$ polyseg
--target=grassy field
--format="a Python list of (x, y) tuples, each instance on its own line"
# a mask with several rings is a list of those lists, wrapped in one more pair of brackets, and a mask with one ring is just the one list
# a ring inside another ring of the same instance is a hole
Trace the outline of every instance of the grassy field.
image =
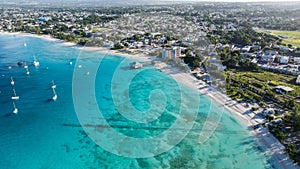
[(276, 36), (286, 37), (287, 38), (283, 38), (283, 43), (287, 44), (286, 45), (290, 44), (297, 47), (300, 47), (300, 31), (289, 31), (273, 30), (258, 30), (258, 32), (260, 32), (269, 33)]
[[(300, 86), (295, 85), (296, 76), (286, 75), (263, 71), (265, 72), (236, 72), (227, 76), (230, 84), (227, 85), (227, 94), (231, 97), (238, 100), (240, 99), (253, 100), (251, 99), (261, 100), (263, 96), (267, 96), (272, 98), (278, 101), (283, 104), (286, 104), (287, 101), (293, 100), (299, 102), (295, 104), (300, 106), (298, 97), (300, 96)], [(275, 92), (274, 87), (281, 85), (290, 87), (295, 90), (284, 95), (279, 94)]]
[(295, 85), (295, 82), (297, 77), (295, 76), (287, 75), (283, 74), (279, 74), (271, 72), (267, 72), (266, 71), (262, 72), (255, 72), (237, 73), (236, 76), (243, 76), (241, 77), (246, 78), (249, 80), (254, 79), (262, 83), (271, 87), (272, 87), (271, 83), (274, 86), (281, 85), (288, 86), (294, 89), (294, 91), (290, 93), (291, 95), (295, 96), (299, 96), (300, 94), (300, 86)]
[(104, 31), (108, 31), (112, 29), (100, 27), (95, 27), (91, 29), (93, 30), (91, 31), (95, 32)]

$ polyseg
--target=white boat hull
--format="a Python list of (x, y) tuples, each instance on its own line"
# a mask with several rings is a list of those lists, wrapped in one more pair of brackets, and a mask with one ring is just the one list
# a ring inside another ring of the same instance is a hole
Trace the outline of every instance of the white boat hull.
[(17, 114), (18, 113), (18, 109), (16, 107), (13, 111), (14, 114)]
[(57, 95), (54, 95), (52, 99), (55, 101), (57, 100)]
[(15, 96), (11, 97), (12, 99), (13, 100), (19, 100), (19, 96)]

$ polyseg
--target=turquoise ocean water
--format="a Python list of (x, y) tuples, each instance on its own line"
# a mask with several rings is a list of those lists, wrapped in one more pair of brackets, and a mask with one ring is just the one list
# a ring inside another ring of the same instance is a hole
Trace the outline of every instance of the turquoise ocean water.
[[(79, 49), (62, 46), (61, 44), (31, 37), (8, 35), (0, 35), (0, 169), (49, 169), (60, 168), (64, 169), (99, 168), (244, 168), (274, 168), (271, 164), (271, 158), (266, 151), (260, 148), (253, 138), (242, 125), (227, 112), (223, 114), (221, 121), (211, 138), (203, 144), (198, 144), (198, 137), (212, 102), (208, 99), (202, 96), (195, 125), (190, 132), (178, 145), (166, 152), (150, 158), (131, 158), (118, 156), (104, 150), (93, 142), (85, 133), (80, 124), (75, 111), (72, 98), (72, 80), (77, 56), (84, 55), (82, 72), (89, 72), (89, 64), (94, 63), (94, 59), (102, 57), (100, 53), (86, 52), (82, 53)], [(95, 90), (98, 106), (106, 120), (115, 130), (131, 137), (147, 137), (157, 135), (170, 127), (176, 118), (169, 113), (178, 112), (177, 100), (171, 100), (179, 92), (172, 78), (156, 69), (146, 69), (135, 77), (129, 87), (129, 97), (131, 102), (136, 109), (141, 111), (149, 109), (149, 103), (147, 99), (151, 91), (155, 89), (162, 89), (167, 99), (166, 109), (159, 119), (147, 124), (140, 124), (129, 121), (119, 114), (114, 103), (110, 89), (116, 87), (118, 83), (122, 83), (122, 78), (112, 83), (112, 79), (115, 70), (124, 58), (116, 56), (105, 56), (97, 73), (95, 82), (96, 86)], [(12, 114), (13, 106), (11, 98), (13, 91), (10, 82), (11, 75), (15, 82), (14, 88), (21, 99), (15, 102), (19, 110), (17, 115)], [(51, 100), (53, 93), (51, 87), (52, 79), (57, 86), (56, 90), (58, 97), (56, 102)], [(26, 70), (16, 64), (20, 60), (25, 61), (29, 67), (30, 75), (26, 75)], [(120, 70), (123, 76), (127, 76), (136, 71), (125, 68)], [(32, 64), (35, 55), (41, 65), (36, 69)], [(93, 76), (93, 74), (84, 74), (81, 76)], [(22, 46), (25, 40), (28, 47)], [(68, 65), (71, 60), (74, 65)], [(86, 111), (93, 111), (87, 107)], [(84, 87), (81, 92), (85, 92)]]

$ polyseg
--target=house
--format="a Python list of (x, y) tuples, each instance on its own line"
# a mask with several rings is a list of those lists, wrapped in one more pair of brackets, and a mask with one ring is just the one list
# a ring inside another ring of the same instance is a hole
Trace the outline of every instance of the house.
[(157, 33), (159, 32), (155, 33), (151, 33), (150, 35), (150, 38), (154, 39), (156, 36), (161, 36), (161, 33)]
[(221, 61), (214, 57), (213, 56), (210, 60), (210, 64), (216, 68), (216, 69), (220, 71), (224, 71), (227, 67), (222, 64)]
[(250, 48), (253, 50), (257, 50), (257, 51), (261, 50), (261, 46), (257, 45), (254, 45)]
[(288, 64), (289, 62), (289, 57), (287, 56), (281, 56), (279, 62), (281, 64)]
[(280, 86), (282, 85), (275, 87), (275, 91), (280, 94), (285, 94), (289, 92), (292, 92), (294, 89), (291, 88), (286, 86)]
[(268, 50), (266, 51), (262, 54), (261, 59), (263, 62), (272, 62), (270, 63), (274, 62), (275, 59), (278, 54), (278, 52), (274, 50)]
[(265, 110), (264, 110), (263, 114), (266, 116), (267, 115), (274, 115), (275, 113), (274, 109), (270, 108)]
[(248, 53), (250, 51), (251, 47), (252, 46), (246, 46), (242, 48), (240, 52), (243, 53)]
[(262, 54), (261, 61), (266, 62), (272, 62), (270, 63), (274, 62), (274, 61), (276, 57), (276, 55), (274, 55)]
[(39, 23), (40, 22), (43, 22), (51, 20), (51, 17), (42, 17), (38, 18)]
[(300, 75), (298, 75), (298, 76), (295, 83), (297, 84), (295, 85), (300, 85)]
[(294, 57), (294, 64), (300, 64), (300, 57)]
[(104, 47), (108, 47), (112, 48), (114, 45), (114, 43), (110, 41), (105, 41), (103, 45)]

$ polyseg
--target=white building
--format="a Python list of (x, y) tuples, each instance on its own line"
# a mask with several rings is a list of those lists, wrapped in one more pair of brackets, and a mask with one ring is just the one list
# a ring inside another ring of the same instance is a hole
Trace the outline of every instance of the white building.
[(162, 59), (165, 60), (170, 60), (174, 59), (174, 60), (181, 56), (181, 48), (179, 47), (174, 47), (172, 48), (164, 48), (162, 51)]
[(299, 74), (296, 80), (296, 84), (299, 85), (300, 85), (300, 76)]
[(179, 47), (173, 47), (172, 50), (173, 58), (175, 59), (181, 56), (181, 48)]
[(172, 49), (170, 48), (164, 48), (162, 51), (162, 59), (164, 60), (168, 60), (172, 59)]
[(275, 59), (278, 54), (278, 52), (273, 50), (269, 50), (265, 51), (262, 55), (262, 56), (261, 60), (265, 62), (274, 62)]
[(245, 53), (250, 51), (251, 47), (252, 46), (246, 46), (241, 49), (241, 53)]
[(280, 85), (280, 86), (275, 87), (275, 91), (278, 93), (283, 94), (285, 94), (289, 92), (291, 92), (295, 89), (289, 87)]
[(262, 56), (261, 60), (265, 62), (274, 62), (274, 61), (276, 57), (276, 55), (272, 55), (262, 54)]
[(281, 56), (279, 61), (281, 65), (282, 64), (288, 64), (289, 62), (289, 57), (287, 56)]
[(294, 57), (294, 64), (300, 64), (300, 57)]

